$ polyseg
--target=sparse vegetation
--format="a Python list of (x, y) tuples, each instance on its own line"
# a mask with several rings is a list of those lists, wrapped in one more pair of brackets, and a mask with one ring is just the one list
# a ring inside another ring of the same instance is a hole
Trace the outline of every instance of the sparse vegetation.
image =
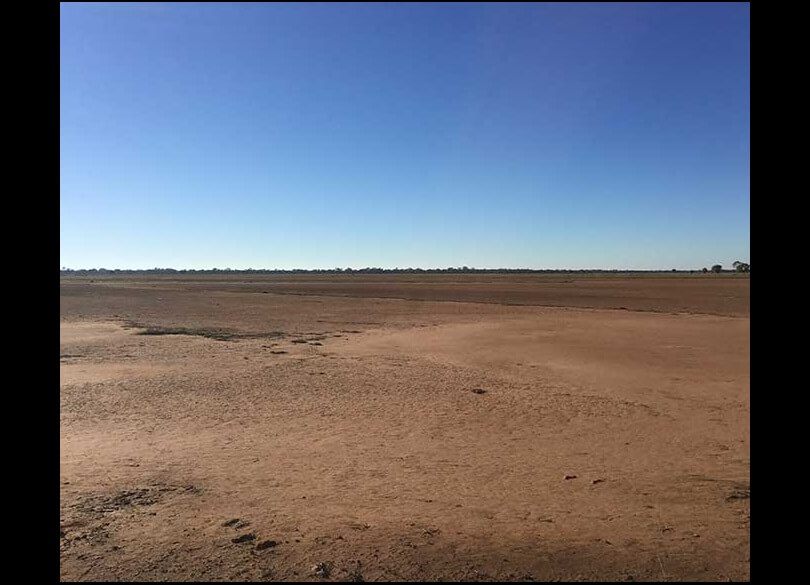
[(733, 266), (737, 272), (746, 272), (744, 273), (750, 272), (750, 266), (748, 263), (744, 263), (739, 261), (734, 261)]

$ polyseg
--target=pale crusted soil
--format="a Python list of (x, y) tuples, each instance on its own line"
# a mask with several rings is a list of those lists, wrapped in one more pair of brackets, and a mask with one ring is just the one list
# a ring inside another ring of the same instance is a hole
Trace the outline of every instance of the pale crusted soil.
[[(749, 578), (750, 444), (749, 321), (748, 317), (295, 295), (143, 286), (69, 284), (63, 289), (61, 336), (60, 555), (63, 580), (742, 580)], [(144, 335), (133, 324), (173, 333), (182, 328), (186, 334)], [(214, 330), (230, 332), (225, 341), (205, 336)]]

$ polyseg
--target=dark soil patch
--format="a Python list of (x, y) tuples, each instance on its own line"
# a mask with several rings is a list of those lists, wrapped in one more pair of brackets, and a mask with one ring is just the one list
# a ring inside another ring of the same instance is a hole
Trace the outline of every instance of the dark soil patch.
[(165, 327), (145, 325), (132, 322), (128, 324), (128, 328), (139, 328), (144, 330), (137, 333), (139, 335), (183, 335), (200, 336), (221, 341), (236, 341), (240, 339), (257, 339), (278, 338), (283, 337), (284, 333), (276, 331), (260, 333), (241, 333), (222, 329), (212, 328)]
[(231, 542), (236, 543), (241, 543), (250, 542), (256, 539), (256, 535), (253, 533), (246, 533), (248, 534), (241, 535), (235, 538), (231, 539)]
[(100, 516), (130, 507), (137, 507), (150, 506), (162, 499), (169, 493), (189, 493), (196, 494), (200, 492), (199, 488), (193, 485), (179, 486), (157, 485), (148, 487), (121, 491), (112, 495), (87, 496), (71, 506), (82, 512)]
[(744, 500), (750, 499), (750, 488), (743, 488), (734, 489), (727, 497), (727, 501)]

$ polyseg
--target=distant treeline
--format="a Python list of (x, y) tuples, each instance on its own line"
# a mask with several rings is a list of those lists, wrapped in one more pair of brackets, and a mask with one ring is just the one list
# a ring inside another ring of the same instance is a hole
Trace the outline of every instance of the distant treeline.
[[(702, 272), (698, 270), (650, 270), (586, 269), (540, 269), (506, 268), (482, 269), (483, 268), (461, 267), (435, 268), (424, 269), (420, 268), (395, 268), (391, 269), (371, 267), (357, 269), (347, 268), (319, 269), (218, 269), (185, 269), (159, 268), (134, 270), (130, 269), (70, 269), (64, 268), (60, 270), (60, 275), (90, 276), (111, 275), (163, 275), (186, 274), (204, 275), (217, 274), (373, 274), (478, 274), (545, 274), (638, 273), (691, 273)], [(734, 272), (729, 269), (721, 272)]]

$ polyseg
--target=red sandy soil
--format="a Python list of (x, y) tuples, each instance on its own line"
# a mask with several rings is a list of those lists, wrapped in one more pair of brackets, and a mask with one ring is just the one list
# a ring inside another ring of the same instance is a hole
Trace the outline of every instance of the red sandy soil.
[(750, 580), (750, 503), (749, 278), (481, 278), (386, 278), (299, 280), (63, 279), (61, 287), (60, 554), (62, 580), (468, 580), (701, 580)]

